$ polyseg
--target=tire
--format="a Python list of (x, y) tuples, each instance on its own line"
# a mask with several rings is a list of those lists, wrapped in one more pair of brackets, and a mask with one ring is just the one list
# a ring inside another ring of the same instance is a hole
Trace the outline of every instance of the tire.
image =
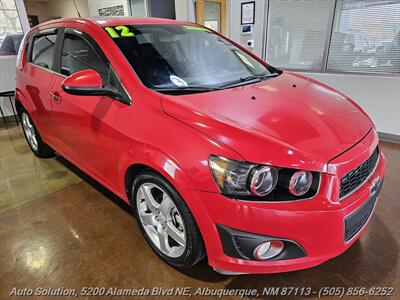
[(32, 151), (37, 157), (44, 158), (49, 158), (54, 156), (54, 152), (48, 145), (44, 143), (38, 131), (31, 118), (25, 109), (21, 107), (19, 114), (25, 138), (29, 146)]
[(205, 247), (200, 232), (192, 214), (184, 201), (174, 188), (167, 180), (157, 173), (152, 171), (142, 171), (135, 179), (132, 187), (131, 202), (139, 226), (145, 238), (155, 253), (166, 262), (176, 268), (183, 269), (193, 266), (205, 257)]

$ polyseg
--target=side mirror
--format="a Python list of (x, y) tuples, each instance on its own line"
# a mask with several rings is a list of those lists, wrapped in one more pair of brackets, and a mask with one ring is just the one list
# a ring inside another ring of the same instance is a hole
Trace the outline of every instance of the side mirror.
[(97, 71), (91, 69), (87, 69), (75, 73), (64, 79), (62, 83), (62, 88), (66, 93), (74, 95), (95, 95), (99, 96), (120, 97), (120, 94), (114, 89), (110, 87), (103, 87), (103, 82), (101, 77)]

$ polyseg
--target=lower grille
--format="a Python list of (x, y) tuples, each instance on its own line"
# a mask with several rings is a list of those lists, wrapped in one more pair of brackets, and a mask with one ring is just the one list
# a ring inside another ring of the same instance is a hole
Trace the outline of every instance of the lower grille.
[(371, 191), (371, 195), (369, 199), (365, 202), (356, 210), (349, 215), (345, 217), (344, 222), (345, 227), (344, 234), (344, 241), (347, 242), (351, 240), (364, 226), (368, 220), (373, 210), (375, 203), (380, 192), (381, 187), (383, 182), (379, 182), (376, 190)]
[(373, 153), (367, 160), (351, 171), (342, 177), (341, 182), (340, 190), (339, 199), (341, 199), (350, 194), (363, 184), (367, 180), (374, 169), (377, 163), (379, 156), (379, 149), (377, 146)]

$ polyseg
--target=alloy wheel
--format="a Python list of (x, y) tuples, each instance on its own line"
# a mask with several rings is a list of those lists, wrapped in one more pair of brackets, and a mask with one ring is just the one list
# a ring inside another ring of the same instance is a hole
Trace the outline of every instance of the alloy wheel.
[(34, 151), (37, 151), (38, 149), (38, 143), (35, 130), (33, 125), (32, 124), (28, 115), (24, 112), (22, 114), (22, 123), (24, 132), (26, 136), (28, 142), (31, 147)]
[(144, 229), (154, 246), (165, 255), (172, 258), (180, 257), (184, 252), (186, 248), (186, 233), (184, 221), (176, 206), (171, 198), (163, 188), (156, 184), (152, 183), (143, 183), (138, 189), (136, 202), (140, 221)]

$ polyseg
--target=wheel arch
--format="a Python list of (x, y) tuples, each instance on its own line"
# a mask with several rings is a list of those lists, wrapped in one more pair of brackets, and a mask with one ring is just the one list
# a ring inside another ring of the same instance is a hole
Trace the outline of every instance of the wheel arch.
[(17, 113), (20, 115), (22, 109), (26, 110), (30, 116), (34, 115), (34, 114), (36, 110), (36, 106), (32, 100), (24, 94), (22, 90), (21, 90), (17, 87), (15, 91), (15, 106), (17, 110)]
[[(130, 164), (125, 168), (123, 185), (125, 193), (129, 202), (131, 201), (131, 197), (132, 185), (135, 179), (139, 173), (146, 170), (155, 172), (160, 175), (170, 183), (183, 198), (182, 190), (191, 186), (188, 179), (189, 177), (185, 175), (183, 170), (170, 158), (164, 154), (158, 153), (158, 155), (154, 157), (156, 159), (151, 162), (135, 162)], [(185, 200), (186, 204), (190, 207), (190, 204)]]
[(124, 180), (124, 190), (126, 195), (129, 202), (131, 202), (131, 195), (132, 185), (135, 179), (139, 173), (145, 170), (149, 170), (156, 171), (147, 165), (139, 163), (134, 163), (128, 167), (125, 173)]
[(18, 90), (20, 89), (16, 89), (15, 98), (14, 100), (15, 104), (16, 111), (19, 117), (21, 114), (22, 109), (26, 109), (22, 103), (21, 98), (22, 96), (20, 91)]

